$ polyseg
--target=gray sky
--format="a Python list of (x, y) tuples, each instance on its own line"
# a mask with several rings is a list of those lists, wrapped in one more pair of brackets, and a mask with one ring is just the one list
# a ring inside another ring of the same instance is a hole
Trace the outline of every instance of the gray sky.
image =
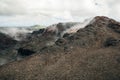
[(76, 21), (82, 21), (85, 19), (90, 18), (96, 16), (107, 16), (115, 19), (119, 21), (120, 19), (120, 9), (119, 11), (120, 5), (120, 0), (0, 0), (0, 26), (21, 26), (26, 25), (24, 26), (38, 24), (44, 25), (48, 25), (59, 22)]

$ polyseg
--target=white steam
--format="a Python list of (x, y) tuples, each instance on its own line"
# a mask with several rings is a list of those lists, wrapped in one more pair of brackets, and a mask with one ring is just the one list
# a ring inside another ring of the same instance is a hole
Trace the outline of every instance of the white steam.
[(91, 19), (86, 19), (83, 23), (79, 23), (66, 30), (64, 33), (76, 33), (79, 29), (83, 28), (89, 24), (90, 24), (91, 20), (93, 20), (93, 18), (89, 18)]
[[(56, 37), (61, 37), (66, 33), (74, 33), (78, 31), (79, 29), (83, 28), (91, 22), (94, 20), (91, 18), (90, 19), (86, 19), (85, 21), (81, 23), (79, 22), (74, 22), (62, 23), (56, 24), (49, 26), (46, 28), (46, 32), (55, 32)], [(32, 33), (33, 31), (33, 29), (27, 28), (20, 28), (14, 27), (11, 27), (7, 28), (0, 28), (0, 32), (1, 32), (8, 35), (16, 40), (20, 41), (21, 40), (25, 38), (26, 38), (26, 37), (28, 33)]]
[[(83, 28), (89, 24), (90, 24), (90, 23), (93, 19), (94, 18), (90, 18), (88, 19), (87, 19), (83, 22), (73, 22), (61, 23), (55, 24), (47, 27), (45, 33), (49, 32), (52, 33), (50, 32), (55, 33), (51, 36), (53, 36), (55, 41), (62, 37), (64, 37), (62, 36), (66, 33), (76, 33), (79, 29)], [(50, 44), (51, 44), (51, 43), (47, 43)], [(54, 43), (52, 43), (52, 44), (53, 44)]]
[(1, 32), (7, 35), (8, 35), (16, 40), (19, 40), (17, 41), (24, 39), (26, 37), (27, 33), (32, 33), (33, 31), (29, 29), (25, 28), (1, 28), (0, 31)]

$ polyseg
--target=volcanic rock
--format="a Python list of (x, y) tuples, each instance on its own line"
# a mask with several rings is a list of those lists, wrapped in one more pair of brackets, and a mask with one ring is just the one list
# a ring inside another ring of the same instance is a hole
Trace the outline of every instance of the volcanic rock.
[[(67, 33), (63, 34), (63, 36), (58, 37), (58, 33), (64, 30), (63, 29), (62, 27), (56, 28), (55, 26), (47, 28), (40, 36), (32, 38), (31, 39), (27, 41), (22, 43), (20, 47), (23, 47), (22, 51), (26, 50), (25, 51), (25, 52), (29, 50), (35, 51), (35, 53), (19, 61), (12, 62), (1, 66), (0, 69), (0, 79), (3, 80), (120, 80), (120, 52), (120, 37), (119, 30), (120, 26), (119, 25), (120, 23), (114, 20), (104, 16), (97, 16), (87, 25), (83, 28), (79, 29), (76, 33)], [(59, 24), (60, 27), (63, 24)], [(56, 36), (57, 33), (57, 38)]]

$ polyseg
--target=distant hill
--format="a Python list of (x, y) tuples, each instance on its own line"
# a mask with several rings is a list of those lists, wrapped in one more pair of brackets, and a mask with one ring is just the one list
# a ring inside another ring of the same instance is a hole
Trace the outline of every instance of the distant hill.
[(35, 31), (36, 30), (38, 30), (42, 28), (45, 28), (47, 26), (37, 25), (33, 25), (35, 26), (31, 26), (30, 28)]

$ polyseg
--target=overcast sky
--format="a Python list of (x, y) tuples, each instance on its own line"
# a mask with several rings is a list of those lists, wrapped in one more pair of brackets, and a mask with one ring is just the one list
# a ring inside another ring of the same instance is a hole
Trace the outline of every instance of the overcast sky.
[(107, 16), (115, 19), (119, 21), (120, 21), (120, 9), (119, 11), (120, 5), (120, 0), (0, 0), (0, 26), (26, 26), (38, 24), (44, 25), (48, 25), (59, 22), (76, 21), (82, 21), (85, 19), (90, 18), (96, 16)]

